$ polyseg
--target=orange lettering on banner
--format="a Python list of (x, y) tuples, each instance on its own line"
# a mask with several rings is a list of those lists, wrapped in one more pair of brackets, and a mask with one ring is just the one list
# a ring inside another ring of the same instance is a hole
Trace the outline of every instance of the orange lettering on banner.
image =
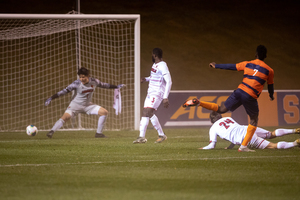
[(295, 95), (286, 95), (283, 99), (283, 104), (284, 110), (288, 113), (284, 114), (284, 120), (285, 120), (287, 124), (295, 124), (299, 122), (299, 108), (298, 110), (299, 101), (298, 97)]

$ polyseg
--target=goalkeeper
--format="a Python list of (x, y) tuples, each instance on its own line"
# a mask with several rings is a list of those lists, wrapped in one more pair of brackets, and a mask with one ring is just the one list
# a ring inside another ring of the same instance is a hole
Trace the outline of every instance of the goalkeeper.
[(102, 138), (107, 137), (102, 133), (108, 113), (108, 111), (104, 108), (91, 102), (92, 98), (94, 92), (96, 87), (105, 88), (110, 89), (121, 88), (126, 85), (122, 84), (117, 86), (107, 83), (102, 82), (97, 79), (90, 77), (90, 73), (88, 69), (83, 67), (78, 70), (78, 75), (80, 79), (76, 80), (64, 89), (55, 94), (46, 100), (45, 107), (49, 105), (51, 101), (72, 91), (76, 91), (70, 103), (62, 117), (56, 122), (51, 130), (47, 134), (47, 138), (52, 138), (54, 132), (62, 127), (64, 123), (70, 119), (71, 117), (76, 115), (79, 113), (84, 113), (88, 115), (99, 115), (97, 131), (95, 135), (96, 138)]
[[(241, 145), (245, 137), (247, 130), (247, 126), (240, 125), (234, 120), (230, 117), (226, 117), (222, 118), (221, 114), (217, 113), (218, 112), (213, 111), (210, 115), (211, 122), (213, 123), (209, 131), (210, 140), (210, 144), (206, 146), (198, 149), (211, 149), (215, 148), (217, 141), (217, 136), (232, 143), (229, 147), (224, 149), (230, 149), (234, 147), (234, 145)], [(282, 141), (277, 143), (273, 143), (264, 139), (269, 139), (295, 133), (300, 134), (300, 128), (296, 129), (277, 129), (272, 132), (266, 130), (258, 127), (248, 145), (250, 148), (265, 149), (286, 149), (298, 146), (300, 146), (300, 139), (298, 139), (293, 142), (286, 142)]]

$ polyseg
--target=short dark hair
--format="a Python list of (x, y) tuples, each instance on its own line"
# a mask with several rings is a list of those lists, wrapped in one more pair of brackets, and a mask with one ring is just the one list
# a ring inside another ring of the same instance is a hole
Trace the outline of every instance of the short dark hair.
[(257, 47), (256, 52), (258, 57), (260, 60), (264, 60), (267, 56), (267, 49), (264, 45), (260, 45), (258, 46)]
[(154, 48), (153, 50), (153, 54), (157, 56), (157, 57), (161, 59), (163, 55), (163, 53), (162, 49), (158, 48)]
[(81, 67), (78, 71), (79, 72), (76, 74), (81, 75), (89, 76), (90, 73), (89, 70), (83, 67)]
[(218, 120), (222, 118), (222, 115), (219, 113), (215, 111), (214, 111), (210, 113), (210, 117), (211, 123), (214, 123)]

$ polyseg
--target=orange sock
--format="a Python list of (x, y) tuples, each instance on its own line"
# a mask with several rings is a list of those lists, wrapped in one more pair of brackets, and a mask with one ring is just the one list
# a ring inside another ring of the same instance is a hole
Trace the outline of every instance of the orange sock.
[(199, 107), (200, 106), (209, 110), (217, 111), (219, 106), (217, 104), (213, 103), (200, 101)]
[(243, 146), (247, 146), (248, 144), (251, 140), (253, 135), (256, 130), (257, 127), (250, 124), (248, 126), (246, 135), (242, 143)]

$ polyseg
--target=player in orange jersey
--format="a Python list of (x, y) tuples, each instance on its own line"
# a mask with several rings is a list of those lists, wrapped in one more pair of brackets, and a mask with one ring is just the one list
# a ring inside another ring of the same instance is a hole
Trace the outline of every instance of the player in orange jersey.
[(246, 111), (250, 118), (250, 122), (247, 129), (247, 133), (244, 140), (239, 149), (239, 151), (243, 151), (247, 152), (255, 150), (250, 150), (247, 146), (253, 135), (257, 127), (259, 111), (257, 99), (261, 93), (263, 89), (265, 82), (267, 82), (269, 95), (271, 101), (274, 100), (274, 90), (273, 83), (274, 73), (273, 69), (268, 66), (264, 61), (267, 56), (267, 50), (265, 46), (259, 45), (256, 50), (255, 60), (247, 61), (235, 64), (217, 64), (213, 62), (208, 65), (213, 68), (222, 69), (241, 71), (244, 71), (244, 77), (242, 83), (238, 87), (228, 98), (224, 103), (220, 106), (214, 103), (200, 101), (200, 106), (210, 110), (213, 110), (221, 114), (228, 111), (232, 111), (236, 110), (239, 106), (243, 105)]

